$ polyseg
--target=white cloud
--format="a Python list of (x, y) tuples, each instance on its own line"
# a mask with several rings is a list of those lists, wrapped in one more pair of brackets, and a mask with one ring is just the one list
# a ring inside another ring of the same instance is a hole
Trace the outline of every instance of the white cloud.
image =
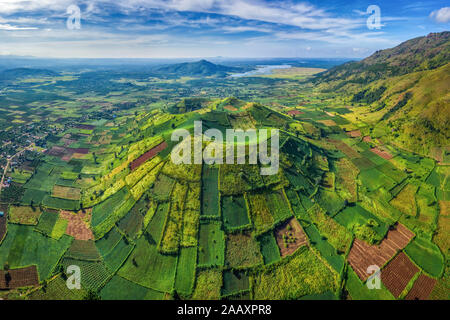
[(440, 9), (433, 11), (430, 15), (430, 17), (434, 20), (439, 23), (446, 23), (450, 22), (450, 7), (444, 7)]
[(54, 10), (56, 11), (61, 10), (65, 10), (69, 5), (73, 3), (73, 0), (30, 0), (26, 1), (20, 0), (0, 0), (0, 13), (9, 14), (26, 11), (29, 12), (43, 9), (50, 10)]
[(12, 31), (25, 30), (36, 30), (39, 28), (33, 27), (23, 27), (13, 26), (9, 24), (0, 24), (0, 30)]
[(231, 33), (250, 32), (254, 32), (271, 33), (273, 29), (256, 27), (246, 26), (235, 26), (237, 27), (230, 26), (226, 26), (220, 29), (226, 33)]

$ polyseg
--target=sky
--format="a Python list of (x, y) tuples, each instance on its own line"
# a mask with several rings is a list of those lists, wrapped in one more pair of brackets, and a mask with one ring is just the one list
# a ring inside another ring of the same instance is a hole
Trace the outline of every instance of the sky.
[(0, 0), (0, 55), (21, 55), (41, 57), (72, 58), (200, 58), (211, 57), (246, 58), (360, 58), (368, 56), (377, 50), (393, 47), (408, 39), (450, 29), (450, 4), (448, 0), (435, 0), (414, 1), (406, 0), (332, 1), (327, 0), (313, 1), (278, 0), (274, 1), (260, 0), (27, 0)]

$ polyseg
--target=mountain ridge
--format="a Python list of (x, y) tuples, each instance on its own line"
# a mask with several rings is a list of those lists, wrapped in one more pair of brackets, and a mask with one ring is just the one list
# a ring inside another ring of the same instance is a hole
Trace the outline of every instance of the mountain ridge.
[(429, 155), (431, 151), (437, 148), (443, 152), (450, 143), (450, 78), (450, 32), (434, 33), (425, 36), (409, 40), (393, 48), (379, 51), (367, 58), (358, 62), (351, 62), (331, 69), (317, 76), (314, 81), (319, 91), (343, 96), (344, 100), (356, 107), (360, 107), (358, 117), (369, 125), (373, 126), (376, 136), (408, 150), (424, 155)]

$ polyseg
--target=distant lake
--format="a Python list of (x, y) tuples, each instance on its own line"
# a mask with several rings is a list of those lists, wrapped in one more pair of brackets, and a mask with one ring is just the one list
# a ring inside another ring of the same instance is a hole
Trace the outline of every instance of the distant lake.
[(287, 69), (292, 67), (291, 65), (287, 65), (283, 64), (285, 65), (265, 65), (257, 66), (257, 69), (243, 73), (232, 74), (231, 77), (241, 77), (257, 75), (267, 75), (272, 74), (272, 70), (277, 69)]

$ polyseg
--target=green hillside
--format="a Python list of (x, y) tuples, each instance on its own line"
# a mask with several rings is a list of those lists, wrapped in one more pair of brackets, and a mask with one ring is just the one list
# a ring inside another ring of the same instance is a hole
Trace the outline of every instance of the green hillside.
[(434, 150), (444, 148), (450, 144), (450, 83), (449, 79), (450, 61), (450, 32), (441, 32), (407, 41), (394, 48), (380, 51), (361, 61), (345, 64), (332, 69), (320, 75), (315, 82), (321, 92), (336, 92), (344, 97), (348, 103), (354, 107), (359, 120), (374, 126), (375, 136), (391, 142), (405, 149), (425, 155), (431, 154)]

